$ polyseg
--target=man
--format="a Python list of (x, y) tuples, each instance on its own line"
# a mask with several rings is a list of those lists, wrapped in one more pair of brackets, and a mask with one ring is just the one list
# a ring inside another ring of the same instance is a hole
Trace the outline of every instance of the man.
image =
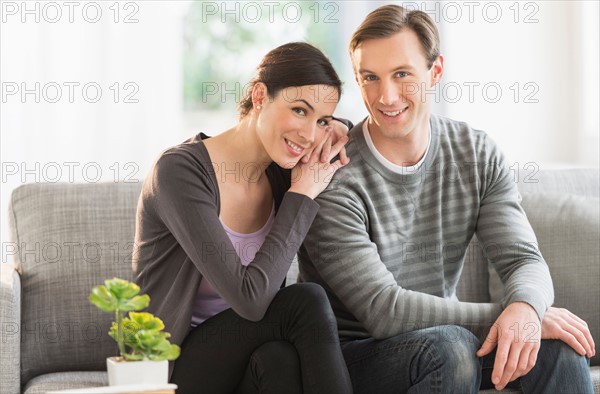
[[(519, 203), (519, 196), (503, 154), (485, 133), (471, 128), (466, 124), (430, 114), (429, 93), (442, 78), (444, 58), (440, 55), (438, 30), (428, 14), (389, 4), (370, 13), (352, 36), (350, 51), (356, 78), (370, 116), (351, 130), (347, 151), (352, 162), (336, 174), (331, 184), (319, 197), (320, 210), (300, 252), (300, 281), (314, 281), (325, 287), (337, 318), (343, 351), (356, 392), (383, 393), (387, 392), (458, 393), (477, 392), (481, 385), (503, 389), (509, 382), (526, 392), (593, 392), (587, 358), (594, 355), (594, 343), (585, 322), (568, 311), (551, 307), (554, 295), (548, 268), (535, 244), (535, 236)], [(505, 297), (501, 305), (458, 302), (454, 293), (463, 265), (466, 248), (474, 233), (485, 250), (496, 249), (488, 257), (505, 283)]]

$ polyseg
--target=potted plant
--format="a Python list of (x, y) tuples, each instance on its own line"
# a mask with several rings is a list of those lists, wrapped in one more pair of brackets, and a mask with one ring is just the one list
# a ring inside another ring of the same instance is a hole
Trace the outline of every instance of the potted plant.
[[(109, 378), (109, 385), (142, 384), (168, 384), (168, 361), (176, 359), (180, 353), (179, 346), (169, 343), (170, 334), (162, 331), (165, 327), (161, 320), (150, 313), (144, 312), (137, 312), (149, 306), (150, 299), (148, 295), (139, 295), (140, 288), (135, 284), (119, 278), (105, 280), (104, 284), (93, 288), (89, 298), (90, 302), (106, 312), (115, 312), (115, 319), (109, 331), (109, 335), (117, 342), (120, 356), (107, 358), (107, 367)], [(128, 311), (128, 317), (123, 316)]]

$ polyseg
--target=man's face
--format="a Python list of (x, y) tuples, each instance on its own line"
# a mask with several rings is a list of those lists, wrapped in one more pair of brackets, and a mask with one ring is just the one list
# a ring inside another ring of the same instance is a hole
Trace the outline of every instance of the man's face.
[(395, 139), (407, 137), (412, 133), (413, 137), (428, 130), (430, 106), (426, 98), (434, 94), (426, 94), (425, 89), (432, 89), (441, 77), (443, 69), (443, 60), (441, 56), (434, 62), (433, 66), (429, 68), (421, 45), (416, 34), (411, 29), (405, 29), (399, 33), (387, 38), (367, 40), (361, 43), (353, 53), (353, 62), (356, 78), (371, 119), (369, 125), (370, 133), (379, 133), (382, 137)]

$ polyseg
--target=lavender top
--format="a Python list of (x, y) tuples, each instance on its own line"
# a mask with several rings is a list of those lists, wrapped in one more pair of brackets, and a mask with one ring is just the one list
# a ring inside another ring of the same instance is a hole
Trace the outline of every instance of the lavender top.
[[(233, 245), (242, 265), (247, 266), (253, 261), (257, 252), (264, 242), (265, 238), (271, 229), (274, 222), (275, 214), (275, 206), (273, 205), (269, 218), (262, 228), (255, 232), (246, 234), (236, 232), (228, 227), (221, 220), (221, 223), (232, 244)], [(211, 284), (207, 278), (203, 277), (200, 282), (192, 313), (191, 326), (195, 327), (211, 317), (231, 307), (218, 293)]]

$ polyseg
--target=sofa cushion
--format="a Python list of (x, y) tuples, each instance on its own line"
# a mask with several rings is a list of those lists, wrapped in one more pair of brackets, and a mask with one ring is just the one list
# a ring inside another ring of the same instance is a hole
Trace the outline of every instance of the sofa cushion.
[(42, 375), (30, 380), (23, 390), (24, 394), (43, 394), (52, 391), (98, 387), (108, 385), (108, 374), (104, 371), (95, 371), (93, 372), (70, 372), (54, 373)]
[[(555, 290), (555, 302), (553, 306), (566, 308), (586, 321), (595, 340), (597, 354), (600, 346), (600, 308), (598, 304), (600, 297), (600, 287), (598, 283), (600, 276), (600, 199), (593, 197), (583, 197), (570, 194), (536, 193), (523, 193), (522, 205), (535, 232), (540, 249), (549, 267)], [(499, 302), (503, 292), (503, 286), (496, 272), (490, 268), (490, 291), (492, 302)], [(600, 365), (600, 356), (596, 355), (592, 360), (592, 365)]]
[(54, 372), (80, 370), (105, 370), (105, 357), (116, 355), (117, 346), (107, 333), (114, 315), (100, 311), (88, 301), (91, 289), (108, 278), (117, 277), (132, 280), (131, 256), (134, 234), (136, 204), (141, 188), (139, 184), (100, 183), (96, 184), (58, 184), (33, 184), (21, 186), (12, 193), (9, 211), (12, 218), (11, 238), (18, 248), (16, 263), (22, 273), (21, 370), (22, 384), (39, 375)]

